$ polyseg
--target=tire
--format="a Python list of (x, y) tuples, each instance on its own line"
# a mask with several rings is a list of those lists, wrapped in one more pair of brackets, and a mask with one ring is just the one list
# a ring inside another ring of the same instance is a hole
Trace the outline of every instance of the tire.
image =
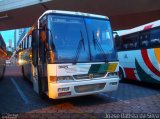
[[(33, 83), (33, 90), (43, 99), (47, 99), (48, 98), (46, 94), (44, 94), (46, 93), (42, 91), (42, 86), (41, 88), (42, 82), (40, 82), (42, 80), (42, 76), (40, 76), (41, 72), (40, 72), (38, 67), (36, 67), (33, 65), (32, 64), (33, 73), (32, 77)], [(33, 80), (37, 80), (38, 82), (34, 83), (36, 82)], [(34, 79), (35, 77), (37, 79)], [(34, 77), (34, 75), (35, 75), (35, 76)], [(37, 89), (37, 87), (38, 87), (38, 88)]]
[(44, 92), (40, 92), (39, 96), (43, 99), (49, 99), (49, 98)]
[(22, 76), (25, 81), (26, 79), (24, 73), (24, 68), (22, 64)]
[(124, 74), (122, 68), (119, 68), (119, 75), (120, 81), (124, 81)]
[(4, 75), (6, 67), (5, 65), (3, 69), (2, 76), (0, 78), (1, 81), (4, 77)]
[(40, 70), (40, 68), (36, 71), (38, 71), (38, 75), (39, 85), (39, 90), (40, 88), (39, 92), (39, 96), (43, 99), (48, 99), (48, 97), (45, 93), (44, 89), (42, 89), (42, 86), (44, 82), (41, 80), (45, 80), (43, 78), (43, 73), (42, 72), (44, 71)]

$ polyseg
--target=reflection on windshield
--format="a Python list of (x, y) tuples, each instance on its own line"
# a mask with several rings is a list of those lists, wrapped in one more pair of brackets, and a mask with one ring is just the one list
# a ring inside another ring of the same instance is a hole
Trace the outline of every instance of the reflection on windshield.
[[(55, 62), (88, 62), (103, 61), (112, 60), (117, 58), (116, 55), (114, 47), (110, 24), (108, 20), (92, 19), (79, 17), (63, 16), (51, 16), (50, 14), (49, 19), (49, 28), (52, 34), (53, 38), (50, 37), (50, 38), (55, 46), (55, 51), (56, 57)], [(93, 36), (93, 34), (96, 41), (96, 43), (94, 43)], [(99, 48), (95, 45), (98, 44)]]
[(115, 51), (113, 40), (111, 32), (112, 31), (111, 28), (109, 21), (105, 20), (101, 20), (97, 19), (86, 18), (85, 20), (88, 32), (89, 39), (90, 43), (90, 45), (92, 56), (92, 60), (95, 61), (107, 61), (112, 60), (117, 58)]
[[(76, 60), (80, 61), (81, 62), (87, 62), (89, 58), (88, 55), (89, 54), (88, 49), (88, 45), (86, 33), (84, 22), (82, 18), (72, 17), (57, 16), (54, 16), (50, 17), (50, 25), (49, 25), (53, 35), (53, 39), (52, 39), (55, 45), (56, 51), (56, 56), (57, 56), (56, 60), (59, 62), (73, 62)], [(83, 35), (83, 42), (84, 48), (79, 48), (81, 44), (81, 41)], [(78, 51), (78, 56), (77, 54)], [(82, 51), (83, 49), (83, 53)], [(87, 50), (84, 50), (85, 49)], [(77, 57), (79, 58), (76, 58)]]
[[(94, 47), (95, 50), (97, 48), (100, 52), (102, 56), (103, 56), (106, 61), (107, 61), (107, 59), (106, 54), (101, 45), (97, 39), (97, 37), (96, 39), (93, 31), (92, 35), (93, 33), (93, 40), (92, 38)], [(99, 32), (98, 32), (96, 34), (99, 38)]]

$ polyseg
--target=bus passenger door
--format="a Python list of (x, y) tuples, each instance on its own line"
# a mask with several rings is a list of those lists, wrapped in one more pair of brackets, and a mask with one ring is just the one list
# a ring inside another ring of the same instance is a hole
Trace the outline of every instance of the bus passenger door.
[(42, 30), (35, 29), (32, 34), (32, 58), (33, 66), (32, 64), (33, 68), (32, 66), (33, 72), (33, 85), (34, 91), (38, 93), (39, 95), (43, 96), (44, 92), (47, 91), (46, 83), (47, 84), (49, 84), (45, 82), (45, 78), (44, 78), (46, 74), (45, 71), (46, 71), (45, 66), (46, 66), (45, 63), (46, 65), (45, 58), (45, 45), (43, 41), (42, 42), (42, 38), (41, 36)]
[(32, 46), (32, 65), (33, 63), (32, 68), (32, 72), (33, 76), (32, 80), (33, 84), (33, 88), (36, 93), (40, 94), (41, 90), (40, 86), (41, 84), (40, 80), (39, 82), (38, 73), (38, 49), (39, 35), (39, 30), (38, 29), (34, 29), (32, 33), (32, 44), (31, 42)]
[(46, 46), (45, 48), (46, 42), (46, 32), (45, 31), (41, 31), (40, 33), (39, 48), (39, 63), (38, 67), (39, 73), (39, 77), (41, 81), (41, 86), (42, 92), (47, 92), (48, 91), (48, 87), (47, 72), (46, 57)]

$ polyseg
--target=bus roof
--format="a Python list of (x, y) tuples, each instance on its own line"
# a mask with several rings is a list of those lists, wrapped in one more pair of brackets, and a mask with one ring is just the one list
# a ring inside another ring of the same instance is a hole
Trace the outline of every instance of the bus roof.
[(137, 27), (130, 29), (123, 31), (125, 32), (121, 32), (117, 35), (121, 36), (133, 33), (140, 31), (147, 30), (155, 27), (160, 26), (160, 20), (156, 20), (158, 21), (151, 22)]
[[(66, 15), (64, 14), (69, 15), (74, 15), (81, 16), (92, 17), (97, 18), (110, 19), (106, 16), (94, 14), (85, 13), (81, 12), (66, 11), (61, 10), (48, 10), (42, 14), (38, 19), (38, 21), (44, 16), (48, 14), (54, 13), (55, 14), (59, 14)], [(34, 24), (26, 35), (25, 33), (25, 35), (19, 43), (19, 46), (26, 37), (27, 35), (28, 37), (29, 33), (33, 30)]]
[(87, 13), (79, 12), (70, 11), (56, 10), (48, 10), (42, 14), (39, 18), (38, 20), (39, 20), (44, 16), (47, 14), (53, 13), (56, 14), (61, 14), (65, 15), (63, 14), (70, 15), (75, 15), (79, 16), (92, 17), (101, 18), (106, 19), (110, 19), (106, 16), (100, 15)]

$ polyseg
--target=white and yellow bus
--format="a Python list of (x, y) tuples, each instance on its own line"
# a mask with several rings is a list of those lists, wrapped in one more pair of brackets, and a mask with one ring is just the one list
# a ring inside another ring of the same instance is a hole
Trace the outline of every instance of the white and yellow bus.
[(23, 38), (19, 43), (18, 56), (18, 61), (22, 66), (22, 70), (24, 77), (31, 80), (33, 83), (33, 89), (39, 94), (46, 94), (50, 98), (55, 99), (72, 97), (93, 94), (103, 92), (113, 91), (117, 89), (119, 80), (118, 74), (119, 68), (118, 58), (116, 52), (115, 46), (113, 40), (112, 31), (108, 17), (104, 16), (85, 13), (66, 11), (48, 10), (40, 16), (37, 22)]
[(7, 53), (6, 52), (6, 45), (1, 34), (0, 35), (0, 80), (3, 78), (5, 70), (6, 64)]
[(118, 55), (120, 66), (120, 75), (121, 79), (126, 79), (142, 81), (150, 83), (153, 83), (160, 84), (160, 20), (153, 22), (127, 30), (118, 35), (120, 36), (115, 38), (116, 42), (117, 52), (118, 50)]

